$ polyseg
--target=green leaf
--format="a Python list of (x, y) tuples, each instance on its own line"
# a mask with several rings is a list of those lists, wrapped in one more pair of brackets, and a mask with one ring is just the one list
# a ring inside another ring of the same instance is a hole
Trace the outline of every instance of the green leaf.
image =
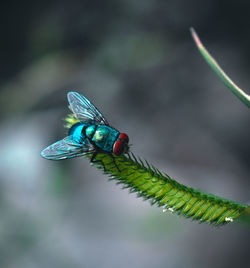
[(248, 95), (233, 82), (226, 74), (218, 64), (215, 59), (214, 59), (203, 45), (200, 40), (197, 34), (193, 28), (190, 29), (193, 38), (200, 52), (204, 58), (210, 66), (229, 90), (234, 94), (249, 108), (250, 108), (250, 96)]

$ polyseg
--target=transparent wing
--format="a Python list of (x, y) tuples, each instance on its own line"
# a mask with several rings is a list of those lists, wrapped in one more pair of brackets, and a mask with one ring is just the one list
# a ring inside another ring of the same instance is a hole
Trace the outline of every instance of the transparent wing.
[(80, 144), (74, 141), (73, 141), (71, 136), (69, 136), (65, 138), (59, 141), (58, 141), (44, 149), (41, 153), (41, 157), (51, 160), (59, 160), (66, 159), (83, 156), (89, 153), (94, 152), (94, 148), (92, 144), (86, 139), (84, 143)]
[(96, 123), (98, 124), (102, 124), (109, 125), (109, 123), (108, 122), (100, 112), (87, 98), (80, 94), (76, 92), (69, 92), (67, 95), (70, 108), (78, 120), (82, 121), (86, 121), (87, 122), (91, 121)]

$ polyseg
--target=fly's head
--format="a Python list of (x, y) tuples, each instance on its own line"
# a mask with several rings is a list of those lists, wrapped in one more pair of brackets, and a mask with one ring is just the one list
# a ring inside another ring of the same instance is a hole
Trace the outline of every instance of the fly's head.
[(127, 134), (123, 133), (120, 133), (119, 137), (118, 138), (114, 144), (113, 147), (113, 153), (117, 156), (119, 156), (123, 154), (128, 152), (129, 148), (128, 141), (129, 143), (129, 138)]

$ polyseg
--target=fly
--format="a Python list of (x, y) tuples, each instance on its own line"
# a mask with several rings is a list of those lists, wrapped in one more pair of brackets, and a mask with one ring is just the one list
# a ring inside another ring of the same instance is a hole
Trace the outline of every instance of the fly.
[(115, 166), (119, 169), (115, 162), (113, 155), (119, 156), (128, 152), (129, 148), (128, 144), (129, 138), (126, 133), (122, 133), (110, 126), (108, 122), (97, 108), (84, 96), (76, 92), (69, 92), (67, 95), (70, 109), (79, 122), (75, 124), (69, 129), (68, 136), (61, 140), (56, 142), (44, 149), (41, 153), (41, 157), (51, 160), (61, 160), (83, 156), (92, 153), (91, 162), (100, 162), (103, 166), (105, 171), (105, 164), (100, 160), (95, 160), (98, 153), (106, 153), (110, 154), (114, 161)]

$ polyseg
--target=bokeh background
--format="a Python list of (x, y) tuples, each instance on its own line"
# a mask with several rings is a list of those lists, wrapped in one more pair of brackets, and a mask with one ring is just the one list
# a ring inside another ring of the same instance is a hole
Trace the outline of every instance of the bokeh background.
[(246, 203), (250, 201), (249, 182), (250, 163), (249, 142), (249, 110), (229, 92), (210, 69), (196, 49), (189, 32), (189, 27), (194, 26), (209, 50), (235, 82), (249, 93), (250, 51), (250, 37), (249, 30), (250, 3), (246, 1), (181, 1), (160, 0), (54, 1), (10, 1), (1, 3), (0, 30), (0, 121), (0, 267), (7, 268), (108, 267), (167, 268), (186, 267), (250, 267), (250, 231), (243, 225), (230, 224), (220, 228), (194, 222), (162, 211), (111, 182), (83, 158), (59, 162), (47, 161), (40, 157), (40, 150), (65, 136), (63, 119), (69, 111), (67, 107), (66, 92), (76, 90), (90, 99), (104, 114), (113, 126), (129, 134), (132, 145), (132, 151), (186, 185), (237, 201)]

